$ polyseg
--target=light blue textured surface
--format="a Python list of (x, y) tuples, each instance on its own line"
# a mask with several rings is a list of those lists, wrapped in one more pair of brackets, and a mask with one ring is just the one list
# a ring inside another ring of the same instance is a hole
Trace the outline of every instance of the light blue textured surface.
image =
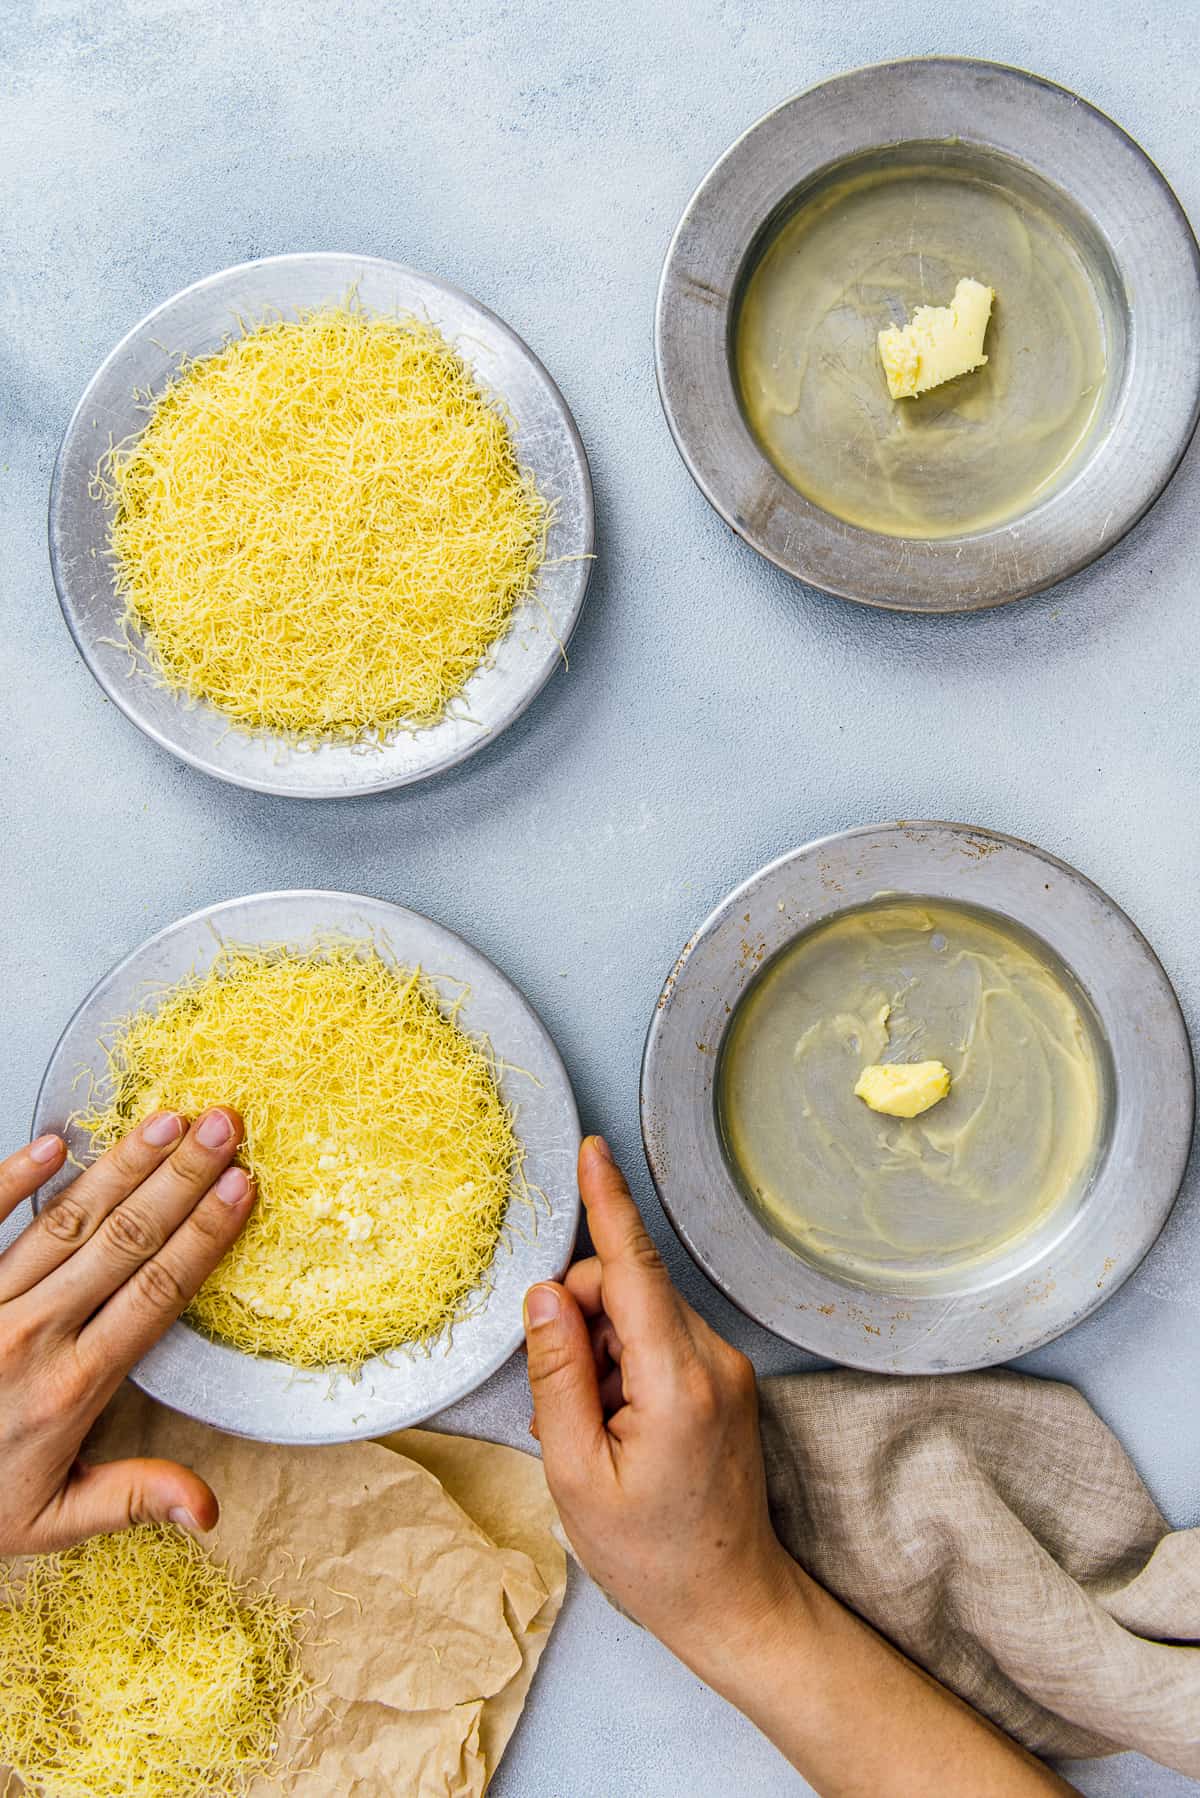
[[(3, 1034), (0, 1038), (0, 1140), (22, 1140), (39, 1075), (65, 1017), (97, 976), (142, 937), (196, 906), (267, 886), (331, 885), (399, 899), (467, 934), (523, 986), (564, 1051), (587, 1122), (610, 1133), (687, 1296), (770, 1371), (803, 1361), (735, 1315), (682, 1257), (647, 1188), (636, 1123), (641, 1038), (663, 975), (692, 928), (733, 882), (799, 840), (892, 814), (970, 819), (1030, 838), (1077, 864), (1127, 907), (1166, 961), (1194, 1032), (1200, 1017), (1197, 932), (1196, 453), (1152, 516), (1099, 566), (1052, 593), (1000, 614), (944, 620), (871, 615), (797, 587), (756, 560), (704, 506), (672, 449), (654, 391), (650, 330), (658, 269), (677, 215), (709, 163), (756, 116), (800, 88), (849, 66), (894, 55), (957, 52), (1022, 63), (1077, 89), (1133, 131), (1200, 217), (1200, 142), (1193, 127), (1195, 36), (1167, 0), (1089, 0), (1085, 30), (1044, 0), (981, 8), (961, 0), (669, 5), (589, 4), (265, 0), (243, 10), (190, 0), (10, 1), (0, 11), (0, 373), (3, 419), (0, 567), (5, 617)], [(593, 459), (600, 558), (569, 668), (498, 747), (437, 784), (373, 801), (303, 807), (221, 787), (150, 747), (104, 700), (73, 652), (57, 612), (44, 549), (44, 506), (55, 447), (75, 399), (104, 352), (150, 306), (197, 277), (243, 258), (300, 248), (343, 248), (405, 260), (465, 286), (526, 335), (562, 386)], [(759, 1798), (807, 1790), (755, 1733), (577, 1579), (496, 1790), (498, 1798), (691, 1798), (699, 1791)], [(1087, 1324), (1034, 1358), (1036, 1370), (1074, 1380), (1118, 1431), (1173, 1522), (1200, 1523), (1197, 1183), (1194, 1175), (1165, 1235), (1137, 1277)], [(1092, 1798), (1174, 1798), (1195, 1784), (1130, 1760), (1071, 1771)], [(516, 1365), (447, 1421), (520, 1442), (528, 1410)]]

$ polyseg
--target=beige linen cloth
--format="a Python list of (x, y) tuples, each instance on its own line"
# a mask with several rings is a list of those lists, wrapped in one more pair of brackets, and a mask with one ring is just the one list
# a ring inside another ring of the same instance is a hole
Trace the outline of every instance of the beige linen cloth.
[(762, 1430), (774, 1520), (785, 1545), (811, 1574), (925, 1668), (1039, 1756), (1086, 1759), (1131, 1749), (1200, 1779), (1200, 1529), (1171, 1531), (1115, 1437), (1072, 1387), (1005, 1372), (924, 1378), (884, 1378), (846, 1372), (769, 1378), (761, 1383)]

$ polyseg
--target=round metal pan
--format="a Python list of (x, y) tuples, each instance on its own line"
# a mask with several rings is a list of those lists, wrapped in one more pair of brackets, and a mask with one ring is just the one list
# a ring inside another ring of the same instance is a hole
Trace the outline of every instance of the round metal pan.
[[(725, 899), (690, 940), (668, 978), (650, 1023), (642, 1075), (642, 1130), (651, 1173), (670, 1222), (701, 1269), (746, 1313), (783, 1338), (836, 1362), (884, 1373), (937, 1373), (989, 1366), (1017, 1357), (1062, 1333), (1099, 1306), (1133, 1272), (1163, 1227), (1183, 1177), (1193, 1128), (1194, 1082), (1188, 1037), (1174, 991), (1147, 942), (1113, 901), (1067, 864), (1017, 839), (961, 824), (897, 822), (855, 830), (802, 847), (762, 869)], [(953, 1291), (892, 1294), (837, 1280), (794, 1252), (751, 1210), (727, 1161), (717, 1120), (714, 1087), (722, 1040), (732, 1012), (763, 964), (813, 925), (883, 894), (955, 901), (998, 913), (1040, 938), (1073, 976), (1093, 1007), (1112, 1063), (1107, 1145), (1070, 1224), (1032, 1258)]]
[[(108, 696), (149, 738), (204, 772), (257, 791), (297, 798), (338, 798), (384, 791), (440, 773), (486, 746), (529, 706), (560, 662), (585, 600), (593, 543), (593, 503), (586, 455), (568, 407), (542, 363), (505, 323), (480, 303), (441, 280), (377, 258), (328, 253), (279, 256), (226, 269), (189, 287), (151, 312), (113, 350), (86, 388), (66, 431), (53, 474), (49, 513), (50, 556), (60, 603), (79, 652)], [(441, 722), (415, 732), (396, 731), (383, 746), (335, 743), (295, 748), (276, 734), (235, 730), (221, 712), (161, 687), (131, 657), (121, 640), (122, 603), (115, 594), (107, 548), (109, 510), (89, 489), (107, 447), (145, 428), (136, 392), (161, 391), (174, 374), (181, 352), (193, 358), (215, 351), (243, 321), (340, 301), (352, 290), (368, 312), (424, 315), (459, 350), (485, 389), (502, 401), (512, 422), (517, 454), (556, 509), (537, 589), (517, 607), (509, 628)]]
[[(101, 1079), (106, 1065), (100, 1042), (108, 1024), (153, 1000), (153, 993), (210, 964), (220, 941), (302, 943), (323, 930), (382, 940), (400, 963), (421, 966), (451, 999), (468, 990), (459, 1016), (466, 1030), (487, 1035), (501, 1065), (500, 1092), (516, 1109), (528, 1183), (546, 1196), (549, 1208), (505, 1231), (493, 1263), (488, 1298), (428, 1352), (398, 1353), (368, 1362), (359, 1377), (299, 1370), (277, 1360), (242, 1354), (178, 1322), (131, 1376), (151, 1398), (230, 1433), (274, 1442), (322, 1444), (376, 1436), (419, 1422), (476, 1389), (507, 1360), (523, 1340), (522, 1299), (531, 1283), (560, 1276), (570, 1260), (580, 1213), (575, 1171), (580, 1129), (570, 1083), (553, 1042), (529, 1004), (494, 964), (450, 930), (417, 913), (378, 899), (321, 890), (257, 894), (215, 905), (179, 920), (134, 950), (94, 987), (65, 1028), (48, 1065), (37, 1099), (34, 1131), (61, 1130), (80, 1162), (90, 1158), (88, 1138), (68, 1121), (79, 1102), (81, 1069)], [(43, 1201), (66, 1183), (64, 1175), (45, 1189)]]
[[(974, 610), (1022, 598), (1085, 567), (1123, 536), (1159, 496), (1185, 451), (1200, 415), (1200, 254), (1187, 219), (1161, 173), (1134, 141), (1110, 119), (1067, 90), (1021, 70), (973, 60), (934, 58), (881, 64), (843, 75), (798, 96), (760, 120), (725, 153), (692, 196), (670, 246), (659, 289), (656, 330), (658, 384), (668, 423), (686, 465), (710, 504), (748, 544), (788, 573), (833, 594), (877, 607), (933, 612)], [(1105, 319), (1109, 377), (1100, 417), (1060, 484), (1023, 516), (970, 535), (903, 540), (848, 524), (807, 500), (777, 472), (744, 420), (731, 360), (731, 337), (742, 285), (769, 233), (816, 182), (841, 165), (915, 145), (983, 166), (990, 181), (1036, 187), (1044, 203), (1067, 219), (1084, 252)]]

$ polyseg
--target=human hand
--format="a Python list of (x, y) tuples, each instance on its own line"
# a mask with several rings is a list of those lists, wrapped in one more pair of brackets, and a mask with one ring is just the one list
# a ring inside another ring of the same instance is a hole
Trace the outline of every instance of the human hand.
[[(252, 1184), (242, 1169), (230, 1167), (243, 1133), (236, 1112), (210, 1109), (190, 1127), (175, 1113), (159, 1113), (144, 1121), (49, 1202), (0, 1257), (0, 1444), (5, 1476), (0, 1491), (0, 1555), (48, 1551), (137, 1522), (171, 1520), (185, 1527), (212, 1528), (219, 1509), (213, 1493), (194, 1472), (166, 1461), (132, 1460), (85, 1468), (76, 1458), (88, 1430), (123, 1378), (178, 1317), (240, 1232), (253, 1206)], [(60, 1169), (67, 1153), (62, 1139), (49, 1134), (0, 1163), (0, 1222)]]
[(777, 1539), (769, 1519), (753, 1369), (747, 1358), (720, 1338), (677, 1294), (605, 1144), (592, 1136), (580, 1148), (579, 1185), (596, 1254), (570, 1268), (563, 1283), (537, 1284), (525, 1298), (529, 1375), (547, 1479), (571, 1544), (583, 1565), (616, 1601), (712, 1684), (768, 1622), (784, 1594), (794, 1597), (798, 1570)]
[(824, 1798), (916, 1798), (931, 1791), (969, 1791), (977, 1798), (1037, 1798), (1074, 1790), (918, 1668), (811, 1580), (783, 1549), (770, 1524), (752, 1368), (676, 1294), (605, 1144), (593, 1136), (580, 1149), (579, 1182), (596, 1254), (570, 1268), (564, 1282), (537, 1284), (525, 1297), (529, 1374), (547, 1479), (572, 1546), (587, 1570), (619, 1604), (756, 1723)]

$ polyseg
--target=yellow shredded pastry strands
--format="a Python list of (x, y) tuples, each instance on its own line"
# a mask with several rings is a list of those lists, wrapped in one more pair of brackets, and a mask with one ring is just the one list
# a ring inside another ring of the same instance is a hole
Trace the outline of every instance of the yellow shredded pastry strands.
[(425, 321), (375, 317), (351, 305), (322, 307), (291, 321), (262, 322), (208, 357), (183, 361), (164, 393), (144, 396), (151, 418), (140, 436), (114, 447), (99, 466), (94, 491), (114, 508), (109, 541), (128, 625), (146, 635), (155, 671), (168, 686), (216, 706), (242, 727), (267, 729), (299, 739), (379, 740), (394, 729), (436, 722), (505, 630), (544, 558), (551, 509), (517, 459), (508, 425), (455, 350)]
[(484, 1047), (467, 1036), (420, 973), (396, 967), (369, 944), (330, 937), (309, 947), (223, 945), (211, 968), (173, 988), (156, 1011), (142, 1011), (118, 1025), (111, 1045), (111, 1095), (79, 1121), (102, 1150), (154, 1109), (175, 1108), (192, 1117), (221, 1100), (239, 1109), (247, 1128), (241, 1161), (258, 1182), (258, 1203), (244, 1232), (195, 1299), (188, 1316), (204, 1331), (246, 1351), (275, 1355), (301, 1367), (358, 1367), (373, 1354), (435, 1337), (457, 1316), (488, 1271), (514, 1185), (522, 1192), (521, 1149)]
[(242, 1586), (188, 1537), (164, 1525), (148, 1525), (91, 1540), (60, 1554), (31, 1559), (20, 1580), (12, 1568), (0, 1568), (0, 1760), (12, 1768), (35, 1798), (234, 1798), (276, 1758), (278, 1722), (307, 1696), (295, 1630), (298, 1616), (268, 1593)]

